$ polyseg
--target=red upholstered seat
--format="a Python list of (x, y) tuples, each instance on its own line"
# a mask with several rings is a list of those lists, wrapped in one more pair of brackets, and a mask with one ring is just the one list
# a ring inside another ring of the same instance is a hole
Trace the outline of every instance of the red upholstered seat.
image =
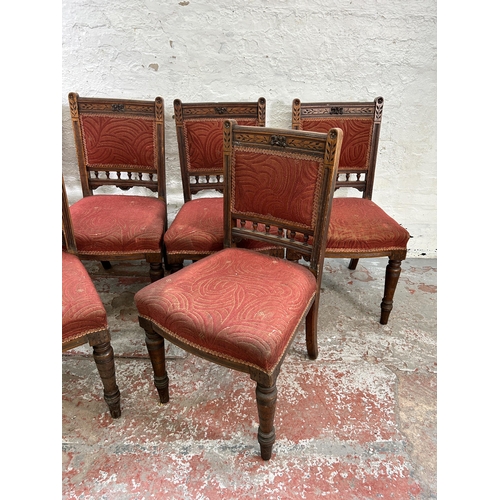
[(72, 341), (93, 332), (104, 330), (108, 327), (107, 320), (106, 311), (92, 281), (85, 268), (77, 256), (62, 251), (62, 337), (63, 343)]
[(142, 196), (93, 195), (80, 199), (70, 207), (78, 252), (86, 254), (110, 254), (157, 253), (161, 251), (162, 241), (166, 211), (165, 203), (157, 198)]
[[(182, 206), (164, 236), (164, 241), (167, 252), (170, 256), (192, 254), (207, 255), (222, 250), (224, 246), (223, 197), (193, 199)], [(242, 240), (237, 246), (258, 251), (271, 251), (277, 249), (275, 245), (254, 240)]]
[(140, 315), (153, 321), (178, 339), (201, 350), (261, 369), (270, 374), (285, 353), (289, 342), (316, 292), (316, 281), (314, 276), (307, 268), (295, 265), (282, 259), (243, 249), (232, 248), (222, 250), (140, 290), (135, 296), (136, 305)]
[(62, 348), (63, 352), (87, 343), (93, 348), (93, 354), (97, 369), (104, 387), (104, 397), (112, 417), (117, 418), (121, 416), (120, 399), (120, 393), (116, 383), (114, 357), (107, 320), (106, 312), (102, 302), (87, 271), (78, 257), (69, 205), (63, 177), (62, 182), (62, 231), (63, 241), (62, 264)]
[(365, 251), (369, 253), (376, 252), (384, 252), (394, 250), (405, 250), (410, 236), (407, 230), (389, 216), (371, 200), (359, 198), (333, 198), (327, 245), (327, 252), (354, 252), (359, 253)]

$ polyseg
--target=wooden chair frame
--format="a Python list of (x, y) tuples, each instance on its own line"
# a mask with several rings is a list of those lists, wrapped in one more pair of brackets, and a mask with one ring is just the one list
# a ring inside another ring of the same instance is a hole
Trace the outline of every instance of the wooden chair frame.
[[(224, 202), (225, 248), (234, 247), (242, 237), (279, 245), (285, 249), (298, 251), (308, 256), (308, 268), (316, 279), (316, 292), (304, 314), (305, 319), (307, 352), (311, 360), (318, 356), (317, 334), (320, 288), (328, 224), (342, 138), (342, 131), (334, 128), (327, 134), (269, 128), (238, 126), (233, 119), (224, 122), (224, 176), (226, 180)], [(239, 148), (255, 150), (260, 149), (271, 151), (276, 154), (291, 153), (316, 158), (319, 164), (321, 183), (315, 206), (317, 215), (314, 227), (305, 227), (301, 223), (275, 218), (267, 214), (250, 214), (236, 210), (232, 202), (234, 185), (233, 174), (234, 152)], [(165, 365), (165, 339), (193, 354), (223, 366), (249, 374), (256, 383), (256, 397), (259, 419), (258, 440), (260, 444), (261, 456), (265, 461), (270, 459), (275, 438), (274, 418), (277, 399), (276, 383), (283, 360), (298, 330), (297, 325), (290, 341), (277, 365), (269, 372), (245, 362), (214, 354), (180, 339), (157, 323), (139, 313), (139, 322), (146, 332), (146, 343), (154, 371), (154, 382), (162, 404), (169, 401), (169, 381)]]
[[(113, 349), (111, 345), (111, 338), (109, 328), (106, 327), (101, 330), (89, 332), (75, 339), (67, 341), (63, 341), (62, 348), (63, 352), (88, 343), (93, 349), (93, 355), (104, 389), (104, 398), (109, 408), (110, 413), (113, 418), (117, 418), (121, 416), (120, 400), (120, 392), (116, 383), (114, 355)], [(63, 177), (62, 182), (62, 226), (63, 244), (67, 252), (78, 257), (76, 242), (74, 236), (71, 216)]]
[[(358, 119), (371, 121), (372, 125), (369, 141), (368, 157), (366, 163), (358, 168), (350, 168), (342, 164), (342, 157), (339, 165), (335, 189), (344, 188), (354, 188), (360, 191), (364, 199), (371, 200), (372, 196), (384, 102), (384, 98), (379, 96), (372, 102), (327, 102), (303, 103), (298, 99), (294, 99), (292, 106), (292, 128), (296, 130), (313, 130), (312, 123), (316, 120), (333, 120)], [(390, 313), (393, 307), (393, 298), (401, 271), (401, 263), (406, 257), (407, 251), (402, 249), (371, 252), (340, 252), (332, 250), (326, 247), (325, 258), (350, 258), (348, 269), (355, 270), (360, 258), (388, 257), (389, 261), (386, 270), (384, 293), (381, 305), (380, 324), (387, 324)], [(294, 261), (301, 256), (290, 253), (289, 257)], [(344, 137), (344, 153), (347, 146), (346, 137)], [(340, 126), (338, 122), (333, 122), (331, 126)]]
[(262, 97), (255, 102), (218, 102), (184, 103), (179, 99), (175, 99), (173, 102), (181, 175), (183, 188), (184, 202), (192, 200), (194, 195), (208, 189), (213, 189), (222, 193), (224, 188), (223, 171), (222, 164), (220, 169), (213, 168), (206, 170), (191, 167), (188, 139), (186, 135), (186, 124), (202, 120), (216, 120), (223, 121), (227, 119), (244, 120), (256, 120), (256, 125), (264, 127), (266, 122), (266, 99)]
[[(95, 190), (103, 186), (114, 186), (125, 192), (133, 187), (144, 187), (157, 194), (158, 198), (164, 202), (166, 211), (165, 154), (164, 99), (158, 96), (154, 101), (111, 98), (100, 98), (80, 97), (76, 92), (71, 92), (68, 96), (83, 197), (94, 195)], [(87, 163), (84, 133), (81, 118), (86, 115), (112, 115), (117, 117), (146, 118), (154, 120), (155, 151), (154, 168), (148, 168), (126, 164), (118, 164), (106, 165)], [(86, 260), (97, 260), (101, 261), (105, 269), (110, 269), (110, 260), (146, 260), (150, 265), (150, 273), (152, 282), (164, 276), (163, 266), (164, 248), (162, 247), (157, 253), (103, 254), (97, 255), (80, 251), (79, 258)], [(164, 232), (167, 227), (167, 218), (165, 218)]]

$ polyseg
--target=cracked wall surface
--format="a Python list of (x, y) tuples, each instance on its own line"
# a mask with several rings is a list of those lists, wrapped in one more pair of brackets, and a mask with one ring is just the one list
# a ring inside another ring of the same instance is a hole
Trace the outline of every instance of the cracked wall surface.
[(68, 92), (77, 92), (83, 96), (152, 99), (160, 94), (166, 101), (166, 170), (169, 210), (175, 210), (183, 200), (172, 104), (175, 97), (187, 102), (256, 100), (263, 95), (267, 101), (267, 126), (291, 127), (291, 107), (294, 97), (306, 101), (370, 101), (381, 95), (385, 100), (373, 199), (410, 232), (409, 256), (435, 257), (437, 245), (436, 226), (436, 58), (436, 0), (396, 2), (388, 0), (317, 0), (297, 1), (235, 0), (223, 3), (210, 1), (106, 0), (63, 0), (62, 5), (62, 136), (63, 170), (70, 203), (82, 197), (67, 99)]

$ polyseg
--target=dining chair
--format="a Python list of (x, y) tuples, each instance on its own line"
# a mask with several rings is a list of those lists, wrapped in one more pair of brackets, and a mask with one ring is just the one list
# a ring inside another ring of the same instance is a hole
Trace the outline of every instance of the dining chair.
[(109, 269), (113, 260), (146, 260), (150, 266), (150, 280), (154, 281), (164, 276), (163, 261), (163, 237), (167, 224), (165, 169), (164, 105), (162, 97), (157, 97), (155, 101), (82, 97), (73, 92), (68, 95), (83, 197), (70, 206), (79, 259), (101, 261), (105, 269)]
[[(233, 120), (226, 120), (223, 125), (224, 203), (224, 249), (193, 263), (137, 292), (135, 298), (140, 324), (146, 332), (146, 343), (154, 373), (154, 382), (162, 404), (169, 401), (169, 381), (165, 364), (165, 339), (190, 353), (228, 368), (247, 373), (256, 384), (256, 400), (259, 418), (258, 439), (262, 459), (270, 460), (275, 439), (274, 417), (277, 399), (277, 379), (285, 357), (301, 324), (305, 320), (307, 354), (312, 360), (318, 356), (317, 331), (321, 279), (329, 214), (342, 139), (342, 131), (334, 128), (326, 134), (292, 130), (239, 125)], [(308, 256), (310, 262), (303, 264), (236, 246), (241, 239), (255, 240), (279, 246), (286, 250), (297, 250)]]
[(104, 397), (112, 417), (117, 418), (121, 416), (120, 399), (120, 393), (116, 382), (114, 356), (105, 308), (86, 269), (78, 257), (67, 196), (63, 178), (62, 185), (62, 229), (63, 239), (62, 262), (62, 352), (66, 351), (87, 343), (93, 348), (93, 355), (104, 389)]
[[(223, 209), (222, 191), (224, 187), (223, 164), (223, 124), (226, 119), (235, 119), (239, 125), (258, 126), (265, 127), (266, 117), (266, 100), (261, 97), (255, 102), (216, 102), (184, 103), (177, 98), (173, 102), (184, 202), (165, 234), (166, 264), (173, 273), (182, 267), (185, 260), (195, 261), (221, 250), (224, 246)], [(243, 240), (239, 246), (267, 253), (283, 256), (280, 249), (266, 242)]]
[[(359, 192), (361, 196), (334, 197), (330, 219), (328, 237), (325, 254), (327, 258), (350, 258), (348, 269), (355, 270), (360, 258), (388, 257), (388, 264), (386, 268), (384, 293), (381, 305), (380, 324), (387, 324), (393, 305), (393, 299), (401, 271), (401, 263), (406, 257), (409, 232), (383, 210), (379, 205), (372, 201), (372, 196), (384, 101), (383, 97), (376, 97), (373, 102), (325, 102), (303, 103), (298, 99), (294, 100), (292, 106), (292, 129), (325, 132), (334, 127), (342, 128), (344, 134), (335, 188), (353, 188)], [(291, 252), (287, 256), (293, 260), (300, 259), (300, 254)]]

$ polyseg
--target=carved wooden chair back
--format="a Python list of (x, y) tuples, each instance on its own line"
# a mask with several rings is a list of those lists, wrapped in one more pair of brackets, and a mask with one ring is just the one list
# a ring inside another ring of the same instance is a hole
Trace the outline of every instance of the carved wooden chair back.
[[(333, 102), (303, 103), (298, 99), (294, 100), (292, 106), (292, 129), (324, 132), (332, 127), (339, 127), (344, 131), (344, 135), (337, 177), (336, 188), (354, 188), (362, 193), (362, 197), (334, 197), (330, 218), (329, 231), (325, 255), (329, 258), (350, 258), (349, 269), (356, 269), (359, 258), (388, 256), (389, 261), (386, 271), (384, 294), (381, 305), (380, 324), (386, 324), (393, 306), (393, 298), (401, 270), (401, 263), (406, 257), (408, 241), (410, 237), (409, 232), (371, 200), (373, 188), (384, 101), (383, 97), (378, 97), (372, 102)], [(296, 261), (301, 255), (297, 252), (290, 252), (287, 257)]]
[[(224, 175), (226, 180), (224, 196), (224, 220), (225, 248), (194, 263), (163, 279), (149, 285), (135, 294), (135, 301), (139, 314), (139, 322), (146, 332), (146, 342), (154, 373), (154, 382), (162, 403), (169, 401), (168, 378), (165, 366), (165, 339), (196, 355), (232, 369), (248, 373), (256, 383), (256, 399), (259, 417), (258, 439), (263, 460), (270, 460), (275, 439), (274, 417), (277, 398), (276, 382), (283, 360), (301, 324), (305, 320), (307, 353), (312, 359), (317, 357), (317, 327), (321, 279), (328, 222), (342, 139), (342, 130), (333, 128), (328, 134), (240, 125), (228, 119), (223, 126)], [(263, 242), (291, 250), (298, 250), (308, 256), (309, 265), (304, 265), (236, 246), (243, 239)]]
[[(195, 261), (221, 250), (224, 244), (223, 208), (222, 196), (208, 190), (214, 190), (222, 194), (224, 186), (223, 163), (223, 122), (229, 118), (241, 125), (265, 127), (266, 111), (266, 100), (261, 98), (255, 102), (226, 102), (182, 103), (180, 99), (174, 100), (174, 106), (180, 165), (184, 195), (184, 203), (178, 211), (164, 237), (167, 265), (172, 273), (183, 267), (185, 259)], [(241, 246), (266, 253), (281, 255), (280, 250), (263, 242), (243, 240)]]
[[(109, 260), (133, 260), (146, 259), (150, 264), (151, 281), (163, 277), (163, 235), (167, 225), (166, 208), (164, 114), (163, 98), (157, 97), (155, 101), (80, 97), (76, 92), (68, 95), (83, 196), (83, 199), (71, 206), (75, 233), (80, 258), (100, 260), (106, 269), (110, 267)], [(121, 193), (135, 187), (132, 193)]]
[(222, 192), (223, 188), (222, 139), (222, 123), (228, 118), (235, 119), (240, 125), (265, 126), (266, 120), (266, 99), (262, 97), (256, 102), (220, 102), (184, 103), (179, 99), (175, 99), (173, 103), (181, 173), (184, 197), (185, 202), (192, 200), (193, 195), (208, 189), (212, 189)]
[(92, 346), (94, 359), (104, 387), (104, 397), (112, 417), (117, 418), (121, 415), (120, 402), (120, 393), (116, 383), (114, 357), (105, 309), (90, 277), (78, 256), (64, 180), (62, 178), (62, 230), (63, 240), (62, 263), (62, 352), (87, 343)]
[(343, 143), (339, 165), (338, 177), (336, 183), (336, 189), (343, 188), (355, 188), (361, 192), (363, 198), (371, 199), (372, 195), (384, 101), (383, 97), (378, 97), (372, 102), (339, 102), (303, 103), (298, 99), (294, 100), (292, 106), (292, 128), (298, 130), (306, 130), (318, 132), (326, 132), (333, 127), (341, 128), (344, 134)]

